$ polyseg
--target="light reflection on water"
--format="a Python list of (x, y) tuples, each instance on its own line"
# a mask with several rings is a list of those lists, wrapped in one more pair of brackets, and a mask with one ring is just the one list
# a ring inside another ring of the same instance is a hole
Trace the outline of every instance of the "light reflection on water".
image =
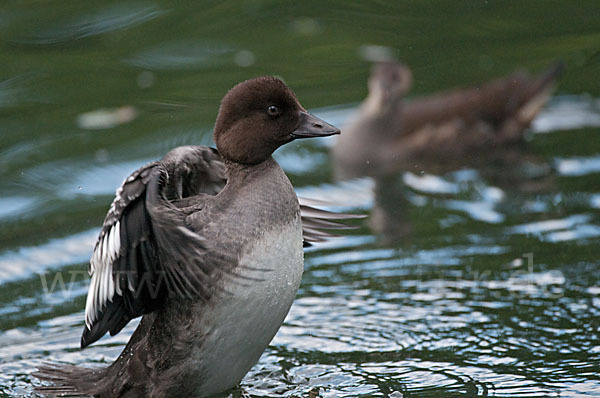
[(196, 40), (192, 41), (183, 41), (168, 43), (164, 43), (154, 48), (148, 49), (127, 59), (126, 62), (139, 67), (152, 70), (171, 69), (181, 69), (214, 67), (231, 61), (225, 57), (231, 58), (234, 49), (227, 46), (222, 43), (202, 43)]
[(164, 12), (158, 6), (150, 4), (134, 3), (130, 2), (95, 10), (82, 15), (76, 18), (72, 18), (62, 21), (55, 25), (40, 29), (29, 37), (21, 38), (20, 42), (35, 44), (53, 44), (75, 40), (83, 39), (92, 36), (99, 35), (122, 29), (129, 28), (148, 21), (157, 17)]
[(42, 272), (52, 268), (57, 269), (66, 265), (70, 265), (88, 261), (91, 255), (93, 247), (100, 228), (71, 235), (67, 237), (59, 239), (52, 239), (46, 243), (31, 247), (22, 247), (15, 251), (5, 251), (0, 254), (0, 283), (17, 280), (30, 276), (35, 273)]

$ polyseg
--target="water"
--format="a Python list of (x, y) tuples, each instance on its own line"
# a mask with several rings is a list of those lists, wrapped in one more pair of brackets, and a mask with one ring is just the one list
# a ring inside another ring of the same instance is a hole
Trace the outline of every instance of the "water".
[(87, 260), (115, 189), (129, 172), (180, 144), (209, 144), (218, 102), (226, 90), (239, 81), (262, 73), (284, 76), (304, 105), (326, 120), (342, 126), (366, 92), (367, 63), (358, 56), (366, 44), (387, 46), (414, 69), (414, 95), (480, 82), (524, 66), (537, 71), (560, 57), (568, 67), (555, 96), (534, 124), (526, 150), (514, 167), (481, 167), (433, 173), (415, 170), (381, 181), (366, 178), (334, 183), (328, 154), (332, 139), (288, 145), (275, 154), (302, 196), (339, 202), (341, 210), (368, 213), (370, 218), (347, 236), (307, 250), (303, 283), (287, 320), (269, 348), (242, 383), (242, 390), (253, 396), (398, 397), (498, 396), (503, 397), (600, 396), (600, 250), (597, 243), (600, 232), (600, 101), (597, 2), (521, 2), (517, 5), (448, 2), (343, 4), (325, 1), (284, 6), (258, 0), (242, 2), (98, 2), (93, 6), (74, 1), (8, 2), (0, 13), (0, 236), (0, 396), (32, 396), (30, 371), (44, 361), (100, 366), (112, 362), (135, 327), (135, 322), (114, 338), (105, 338), (83, 352), (78, 349), (87, 284)]

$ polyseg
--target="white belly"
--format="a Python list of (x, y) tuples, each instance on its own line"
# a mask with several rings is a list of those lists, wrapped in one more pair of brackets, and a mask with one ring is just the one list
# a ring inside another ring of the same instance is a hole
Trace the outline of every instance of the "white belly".
[(224, 293), (210, 307), (202, 318), (207, 335), (194, 358), (203, 364), (203, 381), (200, 389), (201, 395), (209, 395), (221, 392), (235, 386), (258, 360), (282, 324), (291, 306), (297, 292), (303, 272), (303, 255), (301, 223), (299, 217), (283, 230), (279, 229), (264, 234), (261, 240), (247, 249), (241, 260), (239, 271), (245, 278), (226, 278), (225, 287), (231, 294)]

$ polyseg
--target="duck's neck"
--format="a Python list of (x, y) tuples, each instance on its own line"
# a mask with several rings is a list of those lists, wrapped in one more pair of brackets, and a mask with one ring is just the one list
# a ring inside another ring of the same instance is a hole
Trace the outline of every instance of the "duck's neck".
[(262, 174), (274, 167), (279, 167), (275, 160), (271, 156), (266, 160), (256, 164), (242, 164), (225, 159), (224, 161), (226, 169), (228, 184), (236, 184), (241, 183), (249, 177), (257, 173)]
[(366, 130), (362, 128), (357, 132), (362, 137), (368, 137), (373, 138), (373, 134), (381, 134), (387, 137), (393, 131), (397, 129), (402, 123), (402, 114), (404, 106), (404, 101), (402, 96), (397, 96), (387, 100), (384, 96), (380, 95), (370, 94), (361, 106), (357, 118), (363, 125), (372, 127), (374, 126), (378, 127), (370, 130), (368, 134), (364, 134)]
[(298, 200), (292, 185), (282, 169), (274, 159), (270, 158), (258, 164), (252, 165), (243, 165), (238, 163), (226, 162), (228, 180), (226, 185), (219, 194), (221, 205), (232, 208), (239, 207), (240, 212), (247, 212), (249, 207), (253, 208), (254, 214), (261, 217), (256, 219), (256, 225), (263, 223), (268, 227), (274, 225), (288, 222), (297, 218), (299, 210)]
[(381, 93), (370, 93), (360, 107), (360, 113), (366, 117), (388, 119), (400, 111), (404, 105), (404, 98), (400, 95), (388, 97), (385, 96)]

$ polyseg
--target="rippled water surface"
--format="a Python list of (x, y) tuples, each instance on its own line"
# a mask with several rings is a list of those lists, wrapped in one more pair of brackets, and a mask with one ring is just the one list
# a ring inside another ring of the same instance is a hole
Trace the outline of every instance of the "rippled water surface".
[(563, 397), (600, 396), (600, 111), (599, 2), (589, 0), (576, 3), (525, 1), (513, 4), (434, 2), (298, 2), (292, 5), (257, 0), (232, 2), (143, 2), (9, 1), (0, 6), (0, 289), (0, 396), (33, 396), (31, 370), (46, 360), (93, 366), (112, 362), (137, 325), (82, 351), (78, 349), (88, 280), (87, 261), (116, 186), (133, 170), (180, 144), (211, 144), (211, 131), (220, 98), (236, 82), (261, 74), (282, 75), (308, 109), (342, 127), (365, 95), (369, 64), (361, 57), (368, 45), (384, 45), (413, 68), (415, 97), (455, 86), (473, 85), (522, 67), (537, 71), (559, 58), (567, 67), (556, 93), (532, 127), (526, 145), (506, 162), (458, 168), (431, 173), (421, 166), (388, 178), (333, 181), (329, 153), (333, 139), (290, 144), (275, 154), (301, 196), (336, 202), (341, 210), (371, 215), (346, 236), (306, 250), (304, 280), (287, 320), (264, 355), (243, 381), (240, 389), (251, 396), (392, 397)]

